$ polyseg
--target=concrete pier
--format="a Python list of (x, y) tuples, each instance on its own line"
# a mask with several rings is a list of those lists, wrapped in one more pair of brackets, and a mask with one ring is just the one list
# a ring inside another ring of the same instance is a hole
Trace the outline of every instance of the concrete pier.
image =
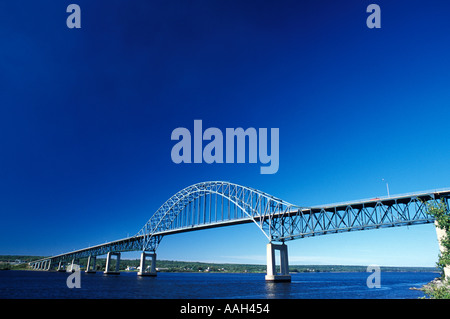
[[(269, 243), (267, 246), (267, 273), (265, 277), (265, 281), (280, 282), (291, 282), (291, 277), (289, 273), (288, 253), (286, 244), (278, 244)], [(280, 273), (276, 273), (275, 250), (279, 250), (280, 254)]]
[[(119, 270), (120, 260), (120, 252), (114, 252), (116, 253), (108, 252), (107, 254), (106, 265), (105, 269), (104, 274), (113, 275), (118, 275), (120, 274)], [(115, 271), (111, 271), (109, 270), (111, 261), (111, 256), (116, 256), (116, 262)]]
[[(140, 276), (157, 276), (156, 267), (156, 253), (152, 253), (142, 252), (140, 262), (140, 270), (137, 275)], [(150, 270), (146, 272), (146, 265), (145, 267), (147, 257), (151, 257), (151, 261)]]
[(66, 264), (62, 261), (59, 261), (57, 269), (58, 272), (66, 272), (65, 265)]
[(67, 272), (72, 272), (79, 271), (80, 269), (79, 261), (78, 257), (77, 259), (73, 258), (75, 259), (72, 259), (71, 265), (68, 267), (66, 267), (67, 271), (66, 269)]
[(85, 273), (96, 273), (96, 257), (94, 256), (89, 256), (88, 259), (86, 268)]

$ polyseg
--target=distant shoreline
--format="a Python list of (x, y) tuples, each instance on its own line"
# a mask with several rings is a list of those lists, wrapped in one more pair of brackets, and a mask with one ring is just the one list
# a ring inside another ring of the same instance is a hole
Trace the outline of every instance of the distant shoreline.
[[(157, 260), (156, 265), (159, 272), (186, 272), (195, 273), (200, 272), (223, 273), (266, 273), (266, 264), (245, 264), (223, 263), (217, 263), (164, 260)], [(290, 273), (323, 272), (343, 273), (346, 272), (367, 272), (367, 266), (359, 265), (289, 265)], [(42, 256), (8, 255), (0, 255), (0, 269), (9, 270), (26, 270), (28, 267), (28, 262), (38, 259), (43, 258)], [(381, 272), (433, 272), (440, 273), (436, 267), (418, 267), (404, 266), (400, 267), (390, 266), (380, 266)], [(139, 267), (140, 259), (121, 259), (120, 272), (133, 272), (137, 270), (129, 268)], [(97, 258), (97, 271), (101, 271), (105, 267), (106, 259), (102, 258)], [(81, 258), (79, 264), (83, 266), (87, 264), (87, 258)]]

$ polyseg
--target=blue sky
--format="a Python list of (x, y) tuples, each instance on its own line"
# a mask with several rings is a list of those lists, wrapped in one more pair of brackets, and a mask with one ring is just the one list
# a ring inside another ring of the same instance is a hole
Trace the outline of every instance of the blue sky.
[[(0, 10), (0, 254), (53, 255), (135, 234), (167, 198), (186, 186), (206, 180), (225, 180), (256, 188), (296, 204), (307, 206), (386, 195), (386, 186), (382, 178), (388, 181), (391, 194), (450, 187), (450, 128), (450, 38), (449, 3), (444, 1), (178, 1), (75, 1), (1, 1)], [(433, 266), (437, 259), (438, 247), (433, 224), (326, 236), (292, 241), (289, 245), (290, 264), (361, 264)], [(179, 126), (193, 130), (194, 119), (202, 119), (204, 128), (280, 128), (280, 165), (276, 175), (259, 174), (260, 164), (174, 164), (171, 160), (171, 132)], [(264, 263), (266, 238), (254, 225), (244, 225), (165, 237), (158, 250), (158, 259)], [(71, 3), (79, 3), (82, 13), (82, 29), (68, 29), (66, 7)], [(366, 7), (373, 2), (381, 6), (382, 29), (368, 29)]]

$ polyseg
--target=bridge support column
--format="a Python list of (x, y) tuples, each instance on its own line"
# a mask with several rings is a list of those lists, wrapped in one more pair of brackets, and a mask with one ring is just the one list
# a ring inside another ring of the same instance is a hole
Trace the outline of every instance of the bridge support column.
[(65, 263), (63, 261), (59, 261), (58, 267), (57, 270), (59, 272), (63, 272), (67, 271), (65, 269)]
[(75, 259), (72, 259), (71, 266), (70, 265), (70, 269), (71, 270), (67, 269), (67, 272), (75, 272), (74, 267)]
[[(445, 230), (439, 227), (436, 221), (435, 220), (435, 224), (438, 242), (439, 243), (439, 247), (441, 254), (445, 251), (445, 247), (441, 244), (441, 240), (442, 240), (445, 238), (446, 234)], [(448, 266), (444, 268), (444, 275), (445, 279), (450, 279), (450, 266)]]
[[(280, 282), (291, 282), (291, 277), (289, 273), (288, 253), (286, 244), (278, 244), (269, 243), (267, 246), (267, 273), (265, 277), (265, 281)], [(279, 275), (276, 271), (275, 250), (279, 250), (280, 254), (280, 272)]]
[(52, 264), (51, 259), (48, 260), (48, 265), (45, 266), (47, 266), (46, 269), (48, 271), (52, 270), (51, 269), (51, 262)]
[[(108, 252), (107, 254), (106, 265), (104, 273), (105, 274), (119, 275), (120, 274), (119, 270), (120, 260), (120, 252), (112, 253), (113, 252)], [(115, 256), (114, 255), (116, 256), (116, 262), (115, 271), (110, 271), (109, 268), (111, 261), (111, 256)]]
[[(142, 252), (140, 262), (140, 270), (137, 275), (140, 276), (157, 276), (156, 267), (156, 253), (152, 253)], [(146, 272), (145, 262), (146, 264), (146, 259), (147, 257), (151, 257), (151, 261), (150, 270)]]
[(80, 262), (79, 258), (73, 258), (71, 264), (69, 267), (66, 267), (67, 270), (65, 271), (69, 272), (73, 272), (80, 271), (80, 266), (79, 262)]
[[(85, 273), (96, 273), (96, 257), (94, 256), (89, 256), (88, 259)], [(92, 270), (91, 268), (92, 266)]]

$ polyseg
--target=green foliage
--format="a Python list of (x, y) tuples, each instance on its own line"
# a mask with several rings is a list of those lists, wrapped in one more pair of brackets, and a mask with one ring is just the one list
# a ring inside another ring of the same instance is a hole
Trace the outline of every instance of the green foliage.
[(428, 298), (433, 299), (450, 299), (450, 289), (448, 285), (443, 285), (437, 286), (439, 285), (432, 283), (434, 284), (429, 284), (425, 286), (424, 286), (423, 290), (428, 297)]
[(426, 203), (427, 207), (428, 213), (435, 217), (437, 223), (440, 228), (445, 230), (448, 233), (450, 229), (450, 213), (444, 200), (442, 199), (439, 201), (434, 201)]
[(441, 252), (437, 265), (441, 270), (450, 265), (450, 235), (449, 237), (450, 229), (450, 213), (444, 200), (442, 198), (439, 202), (437, 201), (427, 202), (427, 207), (428, 213), (434, 217), (439, 228), (443, 229), (445, 232), (445, 236), (439, 241), (445, 251)]
[(0, 263), (0, 270), (9, 270), (11, 269), (11, 265), (8, 263)]
[[(440, 243), (443, 248), (443, 250), (440, 255), (437, 264), (438, 268), (443, 272), (444, 268), (450, 266), (450, 212), (443, 198), (439, 201), (432, 201), (427, 203), (427, 209), (429, 214), (435, 217), (437, 226), (438, 227), (445, 231), (445, 235), (440, 239)], [(443, 282), (439, 286), (435, 283), (431, 283), (425, 286), (424, 286), (423, 290), (428, 297), (432, 299), (450, 299), (450, 288), (445, 278), (443, 278)]]

